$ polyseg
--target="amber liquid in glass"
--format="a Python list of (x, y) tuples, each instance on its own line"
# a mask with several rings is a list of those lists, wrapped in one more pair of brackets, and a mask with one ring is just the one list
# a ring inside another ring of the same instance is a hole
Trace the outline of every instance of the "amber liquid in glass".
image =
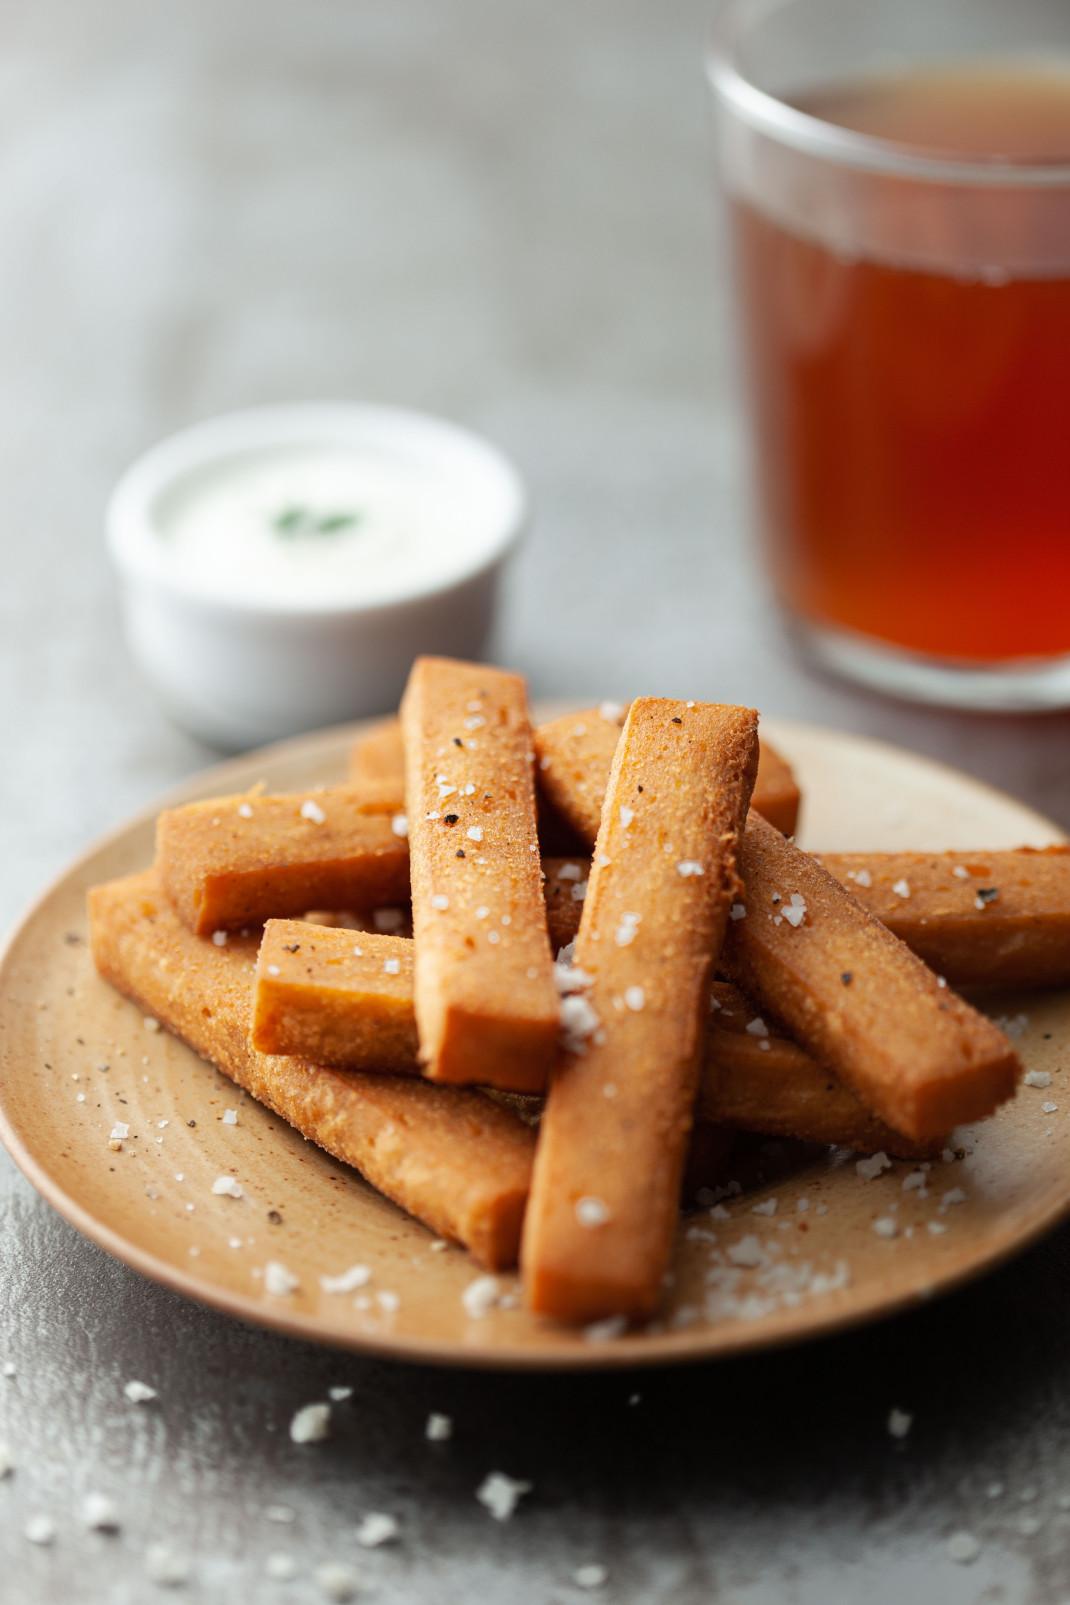
[[(816, 625), (849, 630), (928, 657), (982, 663), (1070, 653), (1070, 265), (1039, 273), (918, 268), (909, 262), (831, 250), (746, 202), (736, 201), (735, 234), (756, 420), (759, 509), (777, 584), (789, 606)], [(922, 149), (1039, 165), (1070, 162), (1070, 72), (961, 70), (865, 80), (797, 103), (826, 120)], [(1053, 228), (1051, 191), (1007, 187), (970, 204), (996, 208), (999, 234), (1028, 260), (1030, 239)], [(905, 177), (880, 204), (899, 207), (908, 230), (915, 201), (932, 216), (933, 198)], [(1066, 194), (1059, 226), (1066, 232)]]

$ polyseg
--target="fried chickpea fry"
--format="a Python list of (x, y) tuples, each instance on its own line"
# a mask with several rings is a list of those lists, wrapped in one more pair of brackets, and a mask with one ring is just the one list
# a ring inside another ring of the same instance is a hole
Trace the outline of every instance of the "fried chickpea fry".
[(257, 962), (251, 1037), (253, 1046), (266, 1053), (303, 1056), (316, 1062), (412, 1076), (419, 1073), (417, 1033), (413, 1004), (414, 943), (379, 933), (326, 928), (304, 921), (270, 920), (265, 926)]
[(1045, 987), (1070, 984), (1070, 847), (1056, 846), (1040, 849), (1022, 848), (1015, 851), (869, 854), (820, 854), (821, 862), (863, 905), (931, 967), (955, 986)]
[(182, 920), (197, 934), (243, 929), (271, 917), (297, 916), (312, 908), (339, 909), (381, 906), (407, 900), (409, 892), (408, 847), (390, 815), (367, 807), (350, 787), (287, 795), (250, 794), (216, 798), (161, 812), (157, 825), (157, 864), (162, 884)]
[(256, 938), (231, 937), (223, 946), (194, 935), (177, 917), (152, 871), (94, 888), (88, 895), (93, 956), (100, 975), (308, 1139), (359, 1170), (370, 1183), (437, 1233), (463, 1243), (484, 1265), (500, 1269), (515, 1263), (533, 1150), (532, 1132), (517, 1116), (477, 1093), (391, 1076), (340, 1072), (302, 1058), (274, 1058), (249, 1045)]
[(392, 813), (404, 810), (404, 751), (399, 720), (395, 718), (377, 723), (362, 733), (350, 749), (349, 780), (354, 789), (369, 806), (377, 806)]
[[(551, 804), (550, 820), (562, 820), (580, 840), (593, 844), (597, 832), (606, 780), (626, 709), (607, 703), (598, 708), (566, 715), (536, 727), (534, 734), (540, 800)], [(385, 808), (402, 809), (404, 796), (404, 755), (399, 722), (389, 719), (358, 736), (350, 752), (349, 779), (364, 798)], [(795, 832), (801, 800), (800, 791), (789, 763), (770, 745), (762, 742), (752, 806), (787, 836)], [(540, 831), (544, 832), (546, 821), (540, 821)]]
[[(608, 702), (601, 706), (566, 715), (537, 727), (535, 734), (538, 785), (541, 793), (582, 842), (593, 845), (599, 826), (603, 798), (612, 760), (627, 710)], [(751, 806), (787, 835), (795, 832), (801, 795), (790, 766), (773, 748), (762, 742)]]
[(711, 1010), (706, 1030), (705, 1055), (696, 1107), (696, 1119), (744, 1131), (848, 1148), (864, 1153), (884, 1152), (899, 1158), (923, 1157), (944, 1144), (944, 1137), (919, 1145), (880, 1121), (840, 1080), (760, 1014), (731, 983), (716, 982), (711, 989)]
[[(419, 1074), (412, 989), (413, 943), (405, 938), (324, 928), (299, 921), (269, 921), (258, 958), (253, 1045), (271, 1053), (300, 1055), (346, 1068)], [(696, 1112), (698, 1118), (724, 1127), (907, 1157), (926, 1152), (875, 1118), (846, 1086), (759, 1014), (733, 984), (713, 983)], [(538, 1101), (528, 1097), (523, 1107), (537, 1111)]]
[(735, 852), (757, 768), (757, 717), (753, 710), (640, 698), (632, 704), (613, 762), (576, 949), (576, 964), (593, 979), (564, 1021), (574, 1041), (556, 1066), (540, 1127), (521, 1257), (528, 1303), (534, 1312), (574, 1324), (612, 1316), (645, 1318), (657, 1305), (673, 1239), (699, 1069), (709, 984), (736, 886)]
[[(862, 905), (942, 977), (955, 987), (1057, 986), (1070, 984), (1070, 847), (1056, 846), (987, 852), (820, 854), (820, 862)], [(575, 939), (590, 865), (584, 857), (543, 858), (544, 889), (551, 942), (555, 952)]]
[(744, 899), (734, 907), (721, 959), (722, 969), (762, 1008), (781, 1021), (816, 1058), (833, 1069), (882, 1120), (914, 1141), (928, 1141), (956, 1126), (986, 1117), (1013, 1093), (1021, 1069), (1011, 1043), (997, 1027), (962, 1000), (850, 895), (820, 863), (794, 846), (752, 810), (740, 848), (739, 867), (745, 889)]
[(547, 931), (536, 826), (530, 726), (523, 678), (480, 665), (424, 657), (414, 664), (402, 705), (414, 935), (416, 946), (414, 990), (421, 1056), (431, 1080), (483, 1084), (520, 1092), (544, 1088), (556, 1047), (559, 1012)]

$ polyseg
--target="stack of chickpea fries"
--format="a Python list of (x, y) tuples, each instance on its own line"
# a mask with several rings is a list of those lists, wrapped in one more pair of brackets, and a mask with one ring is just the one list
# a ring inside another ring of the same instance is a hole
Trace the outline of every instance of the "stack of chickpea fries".
[(418, 1219), (493, 1270), (520, 1265), (528, 1308), (563, 1323), (647, 1319), (657, 1310), (680, 1216), (683, 1175), (714, 1185), (727, 1131), (762, 1133), (911, 1158), (941, 1150), (954, 1126), (984, 1119), (1014, 1094), (1021, 1068), (1010, 1040), (954, 988), (1061, 985), (1070, 980), (1070, 848), (942, 854), (807, 854), (792, 843), (801, 794), (788, 764), (758, 738), (758, 715), (748, 708), (653, 698), (587, 710), (532, 728), (523, 678), (486, 666), (425, 657), (415, 663), (397, 719), (358, 740), (347, 785), (282, 796), (250, 791), (162, 813), (154, 867), (89, 893), (94, 958), (101, 975), (251, 1094)]

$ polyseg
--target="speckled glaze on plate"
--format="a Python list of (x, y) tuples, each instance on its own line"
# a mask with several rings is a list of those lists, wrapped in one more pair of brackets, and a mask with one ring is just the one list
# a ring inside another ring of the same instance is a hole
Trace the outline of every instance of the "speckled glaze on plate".
[[(1027, 1087), (995, 1121), (957, 1135), (966, 1159), (934, 1163), (923, 1188), (902, 1186), (913, 1165), (898, 1163), (867, 1182), (850, 1159), (832, 1164), (825, 1155), (727, 1201), (728, 1220), (697, 1212), (685, 1221), (663, 1317), (654, 1327), (605, 1340), (545, 1326), (514, 1304), (471, 1319), (460, 1296), (479, 1271), (459, 1248), (435, 1249), (431, 1234), (165, 1034), (148, 1030), (140, 1013), (95, 976), (86, 945), (85, 891), (91, 884), (146, 866), (152, 855), (154, 808), (84, 854), (38, 902), (12, 937), (0, 966), (0, 1137), (33, 1184), (78, 1230), (143, 1274), (239, 1318), (328, 1344), (426, 1363), (498, 1368), (579, 1369), (694, 1361), (798, 1340), (891, 1313), (985, 1271), (1056, 1223), (1070, 1208), (1069, 993), (1019, 994), (994, 1001), (997, 1013), (1027, 1016), (1018, 1042), (1028, 1067), (1051, 1073), (1050, 1088)], [(762, 729), (796, 766), (806, 797), (800, 840), (818, 850), (996, 848), (1061, 840), (1057, 827), (1010, 798), (930, 761), (860, 738), (769, 720)], [(338, 781), (358, 727), (352, 725), (268, 748), (202, 773), (166, 802), (239, 790), (261, 779), (274, 790)], [(365, 1287), (342, 1294), (324, 1292), (320, 1279), (359, 1264), (372, 1272)], [(273, 1259), (298, 1276), (299, 1288), (283, 1296), (265, 1291), (263, 1268)], [(243, 1198), (212, 1195), (212, 1183), (225, 1172), (238, 1178)], [(116, 1121), (130, 1127), (120, 1152), (108, 1148)], [(895, 1237), (873, 1231), (877, 1219), (894, 1221)], [(734, 1264), (754, 1257), (755, 1238), (763, 1267)], [(504, 1277), (502, 1292), (517, 1292), (516, 1278)]]

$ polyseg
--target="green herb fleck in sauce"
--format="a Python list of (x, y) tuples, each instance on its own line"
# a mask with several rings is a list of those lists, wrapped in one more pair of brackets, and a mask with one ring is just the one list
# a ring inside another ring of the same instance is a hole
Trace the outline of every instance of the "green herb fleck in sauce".
[(356, 527), (362, 522), (363, 515), (356, 511), (321, 512), (301, 505), (293, 504), (283, 508), (271, 520), (272, 527), (277, 534), (287, 538), (337, 534)]

